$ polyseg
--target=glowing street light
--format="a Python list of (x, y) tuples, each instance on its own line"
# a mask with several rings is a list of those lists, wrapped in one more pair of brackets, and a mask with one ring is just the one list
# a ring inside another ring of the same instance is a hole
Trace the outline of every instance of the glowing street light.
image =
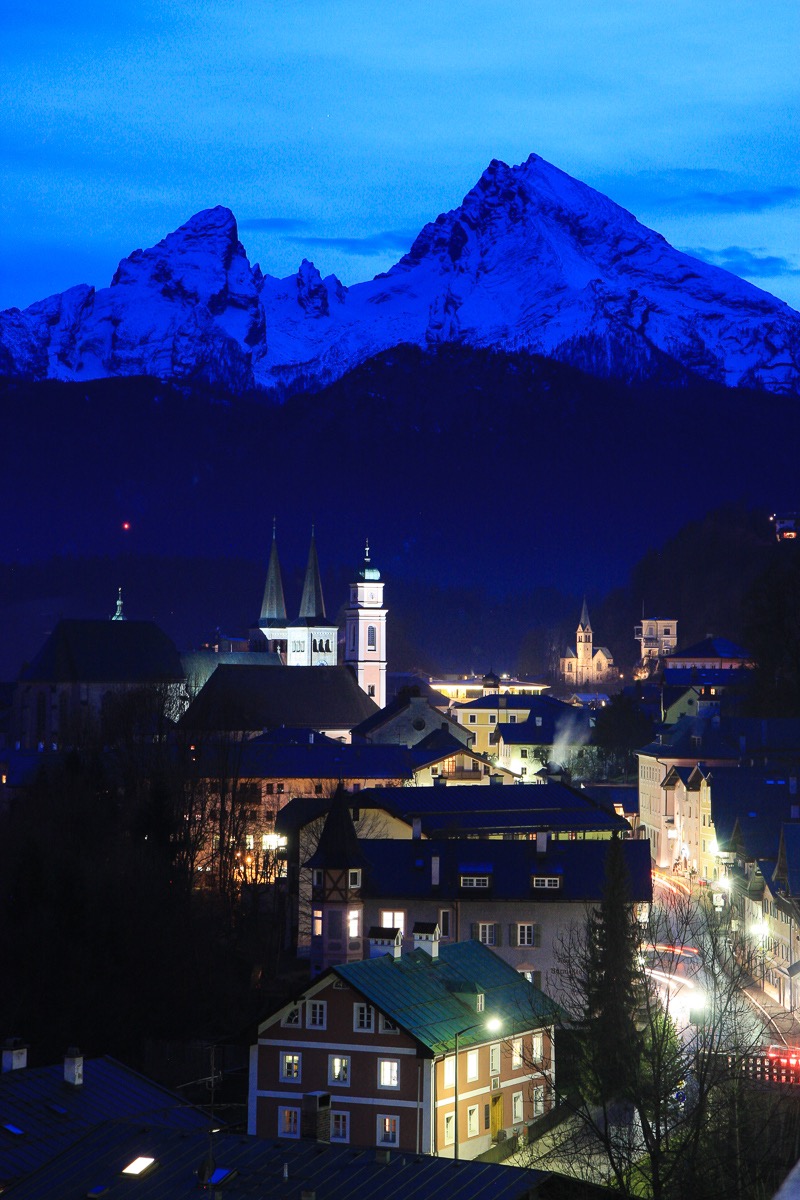
[(484, 1029), (488, 1032), (498, 1032), (503, 1025), (499, 1018), (488, 1018), (487, 1020), (473, 1024), (455, 1032), (454, 1092), (454, 1135), (455, 1139), (454, 1150), (454, 1159), (459, 1160), (459, 1111), (458, 1086), (459, 1038), (465, 1034), (479, 1028)]

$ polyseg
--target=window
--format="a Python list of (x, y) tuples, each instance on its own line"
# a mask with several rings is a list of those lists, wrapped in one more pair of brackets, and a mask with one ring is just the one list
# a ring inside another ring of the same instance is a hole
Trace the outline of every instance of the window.
[(455, 1138), (455, 1120), (454, 1113), (450, 1112), (445, 1114), (444, 1123), (444, 1140), (446, 1145), (453, 1145)]
[(359, 1032), (371, 1032), (374, 1026), (373, 1013), (373, 1007), (364, 1003), (356, 1003), (354, 1006), (354, 1031)]
[(455, 1077), (455, 1057), (447, 1057), (444, 1061), (444, 1088), (448, 1089), (454, 1087)]
[(478, 1135), (478, 1106), (469, 1106), (467, 1112), (467, 1136), (472, 1137)]
[(293, 1007), (287, 1011), (280, 1024), (284, 1027), (300, 1027), (302, 1023), (301, 1018), (301, 1011), (299, 1007)]
[(383, 928), (391, 929), (394, 928), (400, 929), (401, 932), (405, 933), (405, 912), (400, 910), (380, 910), (380, 923)]
[(473, 1082), (478, 1079), (479, 1067), (478, 1050), (467, 1051), (467, 1082)]
[(348, 911), (348, 937), (352, 939), (360, 937), (360, 911), (357, 909), (352, 909)]
[(485, 1003), (485, 993), (476, 993), (476, 1012), (483, 1012)]
[(379, 1145), (395, 1146), (398, 1144), (399, 1130), (399, 1118), (394, 1116), (382, 1115), (377, 1116), (377, 1141)]
[(544, 1086), (540, 1085), (533, 1089), (533, 1114), (535, 1117), (544, 1114)]
[(535, 875), (537, 876), (532, 876), (532, 886), (537, 889), (542, 888), (547, 888), (551, 889), (560, 887), (560, 877), (556, 876), (552, 877)]
[(385, 1015), (381, 1014), (380, 1021), (380, 1026), (381, 1032), (388, 1033), (398, 1033), (398, 1025), (395, 1023)]
[(477, 715), (473, 713), (468, 715), (469, 724), (473, 724), (477, 723)]
[(299, 1138), (300, 1134), (300, 1108), (280, 1108), (278, 1115), (278, 1135), (284, 1137)]
[(514, 1038), (512, 1041), (511, 1064), (512, 1069), (517, 1069), (521, 1067), (523, 1054), (523, 1042), (522, 1038)]
[(328, 1085), (349, 1086), (350, 1082), (350, 1057), (339, 1055), (328, 1055)]
[(523, 1121), (523, 1093), (521, 1091), (512, 1093), (512, 1123), (518, 1123)]
[(490, 1047), (490, 1075), (498, 1075), (500, 1072), (500, 1066), (501, 1048), (499, 1044), (495, 1044)]
[(535, 723), (537, 727), (542, 727), (543, 719), (540, 715), (535, 718)]
[(327, 1006), (327, 1002), (323, 1001), (309, 1001), (307, 1007), (307, 1024), (308, 1028), (326, 1029)]
[(494, 923), (478, 923), (478, 939), (482, 944), (493, 947), (496, 943), (496, 927)]
[(523, 760), (528, 758), (528, 752), (527, 748), (522, 748), (520, 751), (520, 756)]
[(376, 644), (377, 640), (376, 633), (376, 627), (373, 625), (369, 625), (367, 629), (367, 650), (376, 651)]
[(450, 938), (450, 921), (451, 913), (449, 909), (444, 909), (439, 911), (439, 916), (440, 938)]
[(516, 714), (511, 714), (509, 717), (509, 723), (513, 724), (517, 722), (517, 719)]
[(314, 909), (312, 915), (312, 937), (322, 937), (322, 910), (318, 909)]
[(280, 1078), (282, 1082), (286, 1082), (301, 1083), (301, 1073), (302, 1057), (301, 1053), (293, 1051), (289, 1051), (280, 1053)]
[(517, 941), (519, 946), (535, 946), (535, 929), (533, 924), (527, 923), (521, 923), (517, 925)]
[(349, 1113), (338, 1111), (331, 1111), (330, 1118), (330, 1138), (331, 1142), (349, 1142)]
[(349, 887), (352, 889), (357, 889), (361, 887), (361, 869), (349, 869), (348, 879), (349, 881)]
[(489, 875), (460, 875), (460, 886), (463, 888), (489, 888)]
[(374, 684), (368, 684), (367, 691), (368, 696), (374, 698), (376, 693), (376, 689)]
[(395, 1089), (399, 1088), (399, 1060), (391, 1059), (379, 1059), (378, 1066), (378, 1087)]
[(532, 1038), (532, 1058), (534, 1062), (540, 1062), (543, 1057), (543, 1035), (540, 1033), (535, 1033)]
[(356, 627), (354, 624), (350, 626), (350, 636), (349, 640), (350, 650), (356, 650)]

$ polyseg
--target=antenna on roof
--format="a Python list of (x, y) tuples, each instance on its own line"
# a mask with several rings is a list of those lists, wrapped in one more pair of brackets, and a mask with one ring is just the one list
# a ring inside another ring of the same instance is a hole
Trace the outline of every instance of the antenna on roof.
[(112, 621), (122, 621), (126, 620), (123, 611), (122, 589), (121, 586), (118, 590), (118, 596), (116, 604), (116, 610), (114, 614), (111, 618)]

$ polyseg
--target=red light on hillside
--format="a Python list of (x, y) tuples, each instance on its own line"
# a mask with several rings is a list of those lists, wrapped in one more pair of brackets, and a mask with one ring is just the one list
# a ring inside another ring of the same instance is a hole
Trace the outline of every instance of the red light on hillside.
[(121, 527), (123, 531), (128, 531), (131, 529), (131, 525), (129, 521), (124, 521)]

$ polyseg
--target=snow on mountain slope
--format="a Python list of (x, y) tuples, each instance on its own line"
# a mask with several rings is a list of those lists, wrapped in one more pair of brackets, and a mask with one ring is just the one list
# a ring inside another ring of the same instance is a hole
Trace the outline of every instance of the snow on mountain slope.
[(424, 227), (411, 249), (388, 273), (348, 288), (304, 261), (296, 275), (279, 281), (248, 263), (231, 211), (221, 207), (201, 212), (156, 246), (122, 261), (110, 287), (98, 291), (82, 286), (19, 311), (0, 313), (0, 373), (68, 379), (143, 373), (170, 378), (202, 378), (237, 390), (302, 381), (313, 387), (331, 381), (370, 356), (404, 342), (422, 345), (449, 342), (544, 354), (600, 375), (630, 380), (684, 368), (721, 383), (800, 393), (800, 315), (782, 302), (729, 273), (680, 253), (611, 200), (533, 155), (518, 168), (493, 161), (459, 207)]

